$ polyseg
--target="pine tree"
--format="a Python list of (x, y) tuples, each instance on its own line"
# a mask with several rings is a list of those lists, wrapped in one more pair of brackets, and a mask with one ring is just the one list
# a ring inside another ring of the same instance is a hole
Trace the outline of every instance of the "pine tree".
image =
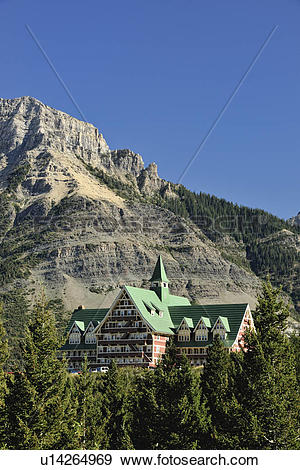
[(5, 398), (7, 394), (7, 383), (4, 370), (4, 366), (8, 358), (8, 345), (6, 337), (6, 333), (1, 319), (2, 311), (2, 306), (0, 303), (0, 449), (5, 448), (6, 446), (6, 429), (5, 431), (6, 423), (6, 415)]
[(256, 331), (248, 331), (245, 336), (245, 343), (246, 347), (242, 364), (242, 372), (239, 378), (238, 398), (243, 408), (243, 412), (240, 419), (240, 436), (243, 447), (250, 449), (292, 449), (299, 448), (299, 438), (300, 434), (299, 425), (299, 390), (296, 377), (295, 360), (289, 340), (284, 334), (287, 316), (289, 311), (282, 298), (280, 289), (273, 289), (269, 281), (263, 285), (263, 291), (258, 300), (258, 304), (254, 315)]
[(37, 401), (38, 400), (36, 390), (31, 385), (25, 374), (16, 370), (8, 382), (8, 394), (6, 399), (7, 415), (7, 424), (6, 428), (7, 434), (7, 445), (8, 449), (36, 449), (40, 448), (39, 438), (37, 434), (34, 430), (38, 425), (39, 417), (38, 413), (34, 413)]
[(132, 443), (130, 438), (129, 425), (130, 420), (129, 417), (128, 394), (124, 382), (124, 380), (114, 361), (113, 361), (108, 372), (106, 373), (104, 381), (103, 408), (103, 415), (106, 422), (104, 428), (106, 436), (108, 440), (108, 448), (112, 450), (133, 449)]
[(292, 346), (295, 357), (296, 365), (296, 370), (297, 378), (299, 386), (300, 386), (300, 337), (299, 332), (298, 334), (294, 334), (290, 337), (290, 341)]
[(235, 431), (236, 425), (236, 417), (239, 407), (234, 395), (234, 364), (229, 353), (224, 346), (218, 334), (214, 339), (212, 345), (209, 349), (208, 357), (201, 380), (203, 390), (203, 394), (208, 406), (212, 423), (211, 435), (208, 444), (208, 449), (235, 449), (239, 448), (239, 437)]
[(108, 448), (108, 440), (105, 432), (106, 420), (103, 414), (103, 385), (100, 380), (99, 374), (93, 374), (89, 371), (87, 357), (86, 355), (82, 369), (82, 373), (75, 377), (74, 378), (74, 400), (77, 404), (77, 416), (76, 420), (78, 427), (77, 437), (78, 441), (74, 446), (74, 448), (83, 449), (99, 449)]
[[(74, 406), (72, 402), (70, 384), (65, 362), (57, 359), (57, 351), (59, 344), (53, 314), (45, 307), (46, 301), (42, 298), (35, 305), (31, 320), (26, 331), (23, 349), (23, 356), (24, 370), (19, 374), (15, 374), (15, 378), (10, 385), (10, 393), (7, 400), (10, 430), (15, 429), (16, 441), (10, 434), (10, 448), (29, 449), (62, 449), (72, 447), (75, 430), (74, 425), (75, 421)], [(19, 396), (18, 406), (14, 407), (14, 396)]]
[(154, 417), (158, 416), (156, 397), (156, 382), (153, 370), (146, 369), (136, 375), (130, 390), (129, 402), (130, 414), (130, 435), (134, 448), (139, 450), (148, 449), (153, 449), (157, 448), (156, 421)]
[(155, 407), (153, 411), (152, 432), (152, 448), (161, 449), (194, 449), (205, 448), (209, 426), (209, 421), (206, 408), (202, 398), (202, 393), (198, 379), (192, 370), (188, 360), (184, 357), (180, 359), (176, 354), (176, 346), (171, 340), (166, 353), (154, 372), (154, 399)]

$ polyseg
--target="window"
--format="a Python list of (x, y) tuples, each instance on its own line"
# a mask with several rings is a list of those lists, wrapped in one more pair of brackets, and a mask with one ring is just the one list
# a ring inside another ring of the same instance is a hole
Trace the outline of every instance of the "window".
[(220, 337), (220, 339), (225, 340), (226, 338), (226, 332), (223, 324), (220, 319), (218, 319), (215, 326), (213, 334), (214, 336), (218, 334)]
[(178, 341), (184, 342), (185, 341), (190, 341), (190, 339), (189, 335), (179, 335), (178, 337)]
[(81, 340), (80, 335), (81, 337), (80, 333), (71, 333), (69, 336), (69, 344), (79, 344), (80, 342), (80, 338)]
[(87, 333), (85, 337), (85, 343), (88, 344), (95, 344), (96, 342), (96, 338), (94, 334), (92, 333)]
[(202, 332), (198, 330), (196, 332), (195, 340), (198, 341), (207, 341), (208, 339), (208, 334), (204, 332)]

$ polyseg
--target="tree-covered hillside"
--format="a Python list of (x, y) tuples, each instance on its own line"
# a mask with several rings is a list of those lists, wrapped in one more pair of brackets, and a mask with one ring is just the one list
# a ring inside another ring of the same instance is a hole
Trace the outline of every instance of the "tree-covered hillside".
[[(170, 210), (178, 215), (189, 219), (193, 222), (214, 242), (218, 245), (224, 236), (228, 236), (240, 244), (246, 255), (246, 261), (242, 257), (232, 258), (233, 261), (250, 268), (254, 273), (263, 279), (269, 277), (276, 286), (283, 285), (284, 290), (292, 297), (296, 311), (300, 314), (300, 257), (299, 244), (300, 226), (291, 226), (288, 222), (260, 209), (254, 209), (232, 203), (208, 194), (191, 192), (182, 185), (172, 185), (173, 197), (163, 197), (157, 194), (152, 198), (152, 202)], [(223, 252), (224, 257), (230, 260), (230, 254)]]

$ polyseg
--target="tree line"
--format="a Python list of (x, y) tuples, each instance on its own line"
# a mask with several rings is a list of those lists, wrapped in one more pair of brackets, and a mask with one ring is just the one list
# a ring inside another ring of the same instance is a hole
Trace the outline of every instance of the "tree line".
[(300, 228), (289, 223), (261, 209), (254, 209), (236, 204), (206, 193), (195, 193), (180, 185), (171, 184), (171, 188), (176, 197), (162, 197), (156, 194), (152, 199), (153, 203), (169, 210), (179, 216), (192, 220), (203, 232), (208, 238), (217, 243), (224, 235), (228, 235), (238, 242), (243, 242), (248, 265), (255, 274), (265, 280), (270, 274), (273, 284), (278, 286), (282, 284), (284, 289), (292, 298), (299, 317), (300, 312), (299, 307), (300, 298), (299, 291), (299, 283), (297, 275), (297, 268), (300, 260), (300, 256), (295, 247), (287, 244), (281, 240), (274, 240), (272, 236), (283, 230), (288, 230), (296, 235), (300, 233)]
[(300, 449), (299, 412), (299, 366), (300, 346), (299, 337), (288, 338), (284, 333), (289, 310), (282, 299), (280, 289), (271, 287), (270, 282), (265, 282), (254, 315), (256, 329), (245, 334), (245, 348), (243, 352), (229, 354), (218, 335), (210, 348), (207, 362), (202, 373), (191, 367), (186, 357), (177, 357), (175, 344), (170, 341), (166, 354), (154, 370), (119, 368), (113, 362), (107, 374), (90, 372), (86, 358), (80, 375), (72, 375), (67, 372), (66, 361), (57, 359), (57, 349), (60, 344), (53, 313), (49, 308), (49, 304), (42, 298), (37, 302), (26, 330), (25, 338), (21, 346), (23, 362), (22, 370), (5, 371), (5, 365), (8, 359), (8, 342), (3, 324), (0, 322), (0, 448), (5, 449), (248, 449)]

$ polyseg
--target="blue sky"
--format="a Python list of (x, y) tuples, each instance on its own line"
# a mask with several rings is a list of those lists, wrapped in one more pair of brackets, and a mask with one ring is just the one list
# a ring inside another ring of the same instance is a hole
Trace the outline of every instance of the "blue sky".
[(0, 36), (1, 69), (0, 82), (0, 96), (6, 98), (31, 95), (49, 105), (79, 118), (79, 114), (51, 70), (25, 28), (26, 23), (30, 26), (71, 91), (87, 119), (103, 133), (111, 148), (129, 148), (142, 155), (146, 165), (155, 160), (161, 177), (176, 182), (190, 158), (272, 28), (278, 24), (278, 29), (182, 182), (188, 189), (209, 193), (243, 205), (262, 208), (284, 218), (295, 216), (300, 209), (299, 192), (300, 160), (299, 156), (300, 62), (300, 0), (125, 0), (53, 0), (49, 2), (34, 0), (0, 0), (1, 25)]

